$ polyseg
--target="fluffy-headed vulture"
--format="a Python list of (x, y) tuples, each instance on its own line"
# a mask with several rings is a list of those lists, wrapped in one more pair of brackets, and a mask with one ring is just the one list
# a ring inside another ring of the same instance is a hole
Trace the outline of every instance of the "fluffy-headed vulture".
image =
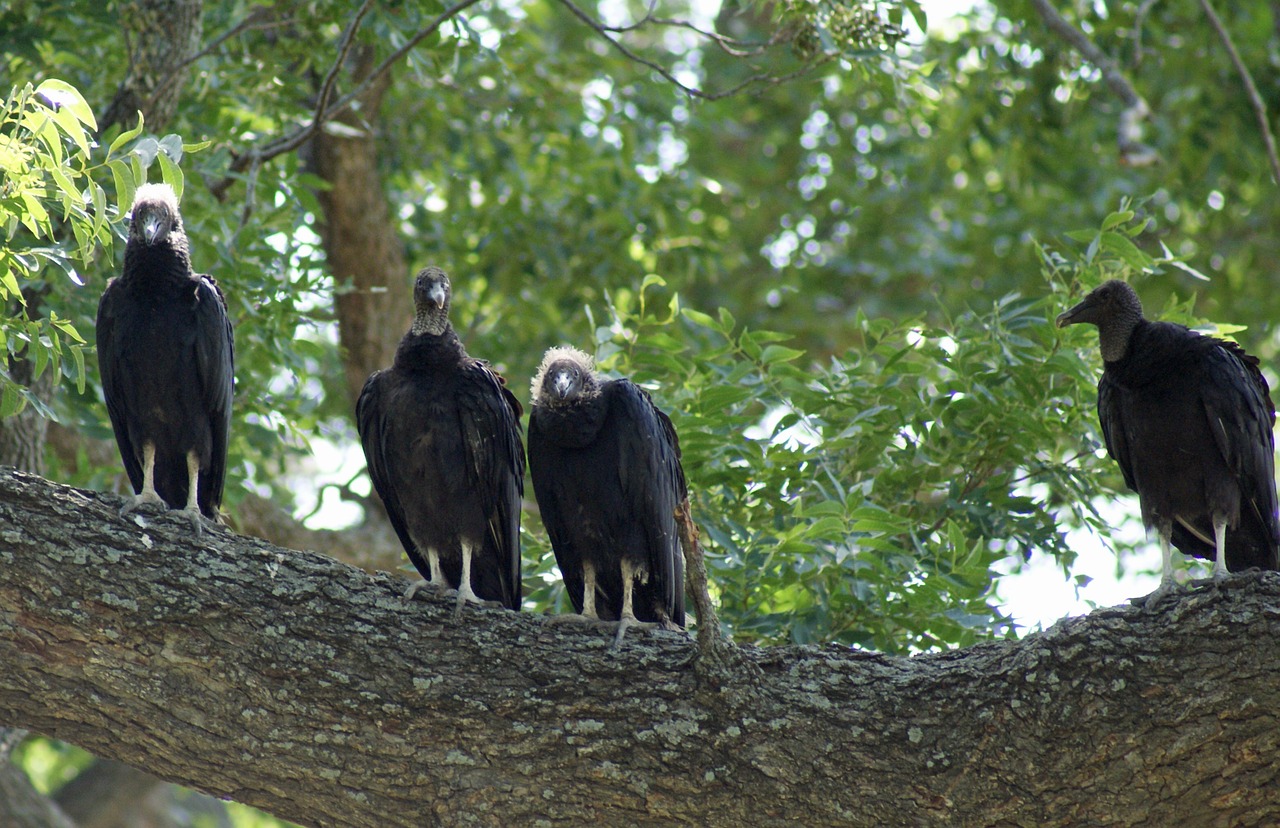
[[(414, 286), (415, 316), (410, 330), (401, 340), (391, 367), (371, 374), (357, 402), (357, 422), (369, 474), (409, 558), (430, 587), (458, 590), (456, 616), (466, 603), (494, 602), (517, 611), (521, 600), (519, 526), (525, 462), (518, 421), (523, 409), (488, 363), (469, 357), (448, 319), (452, 285), (442, 269), (429, 266), (418, 273)], [(425, 584), (411, 586), (407, 598)]]
[(1274, 407), (1257, 359), (1232, 342), (1198, 334), (1181, 325), (1145, 320), (1137, 293), (1125, 283), (1114, 279), (1100, 286), (1056, 319), (1058, 327), (1085, 322), (1097, 326), (1104, 368), (1098, 387), (1098, 414), (1108, 452), (1119, 465), (1127, 485), (1139, 495), (1144, 525), (1157, 531), (1163, 555), (1163, 577), (1155, 598), (1165, 594), (1172, 585), (1171, 544), (1186, 554), (1214, 560), (1214, 578), (1249, 568), (1278, 569), (1277, 550), (1280, 540), (1274, 472)]
[(603, 380), (596, 374), (591, 357), (575, 348), (559, 347), (548, 350), (532, 384), (532, 408), (529, 424), (529, 465), (537, 502), (574, 610), (587, 617), (620, 622), (619, 641), (629, 623), (652, 622), (680, 629), (685, 625), (683, 563), (676, 523), (676, 509), (688, 499), (677, 437), (669, 417), (655, 406), (647, 392), (627, 379)]
[(122, 274), (109, 282), (100, 300), (96, 325), (97, 354), (106, 404), (122, 460), (136, 495), (126, 502), (121, 515), (148, 503), (186, 510), (198, 535), (201, 530), (200, 515), (217, 522), (224, 485), (234, 379), (233, 334), (222, 293), (212, 277), (193, 273), (188, 243), (174, 190), (164, 183), (139, 186), (133, 203)]

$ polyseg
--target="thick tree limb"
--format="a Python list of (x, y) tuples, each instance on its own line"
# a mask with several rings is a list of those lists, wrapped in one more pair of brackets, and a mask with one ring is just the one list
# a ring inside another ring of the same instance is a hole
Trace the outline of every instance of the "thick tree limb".
[(760, 672), (758, 683), (729, 666), (713, 685), (698, 678), (696, 645), (683, 634), (637, 631), (617, 653), (597, 631), (505, 611), (468, 609), (461, 625), (449, 622), (452, 600), (401, 601), (402, 579), (369, 575), (334, 561), (213, 530), (192, 542), (186, 521), (161, 515), (144, 527), (117, 518), (118, 498), (50, 484), (36, 476), (0, 470), (0, 717), (220, 796), (236, 798), (304, 824), (362, 826), (590, 824), (811, 825), (1263, 825), (1280, 821), (1277, 703), (1280, 699), (1280, 575), (1251, 573), (1162, 602), (1153, 613), (1129, 607), (1100, 610), (1026, 639), (907, 659), (818, 647), (740, 651)]

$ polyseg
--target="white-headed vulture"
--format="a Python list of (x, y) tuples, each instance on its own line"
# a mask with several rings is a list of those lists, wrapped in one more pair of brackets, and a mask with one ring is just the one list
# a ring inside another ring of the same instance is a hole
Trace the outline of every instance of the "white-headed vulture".
[(1098, 387), (1098, 414), (1108, 452), (1119, 465), (1127, 485), (1139, 495), (1144, 525), (1157, 530), (1163, 555), (1163, 577), (1155, 598), (1167, 592), (1172, 584), (1171, 544), (1186, 554), (1214, 560), (1215, 578), (1252, 567), (1275, 570), (1280, 539), (1274, 471), (1274, 407), (1257, 359), (1232, 342), (1198, 334), (1181, 325), (1145, 320), (1138, 296), (1128, 284), (1114, 279), (1101, 285), (1056, 319), (1059, 327), (1079, 323), (1097, 325), (1104, 368)]
[(619, 641), (627, 625), (639, 621), (680, 628), (685, 624), (683, 562), (676, 522), (676, 509), (688, 499), (676, 433), (669, 417), (655, 406), (647, 392), (627, 379), (604, 380), (595, 372), (592, 357), (574, 348), (559, 347), (548, 350), (532, 384), (532, 408), (529, 424), (529, 465), (537, 502), (574, 610), (587, 617), (620, 622)]
[[(483, 361), (469, 357), (449, 321), (451, 286), (448, 276), (438, 267), (427, 267), (418, 273), (414, 286), (415, 316), (410, 330), (400, 341), (392, 367), (372, 373), (361, 392), (355, 414), (371, 480), (412, 563), (433, 588), (458, 590), (457, 613), (468, 602), (490, 601), (518, 611), (521, 600), (519, 527), (525, 463), (519, 425), (521, 407), (500, 376)], [(421, 582), (406, 594), (411, 598)]]
[(122, 515), (148, 502), (188, 512), (197, 533), (201, 532), (200, 515), (217, 522), (224, 486), (234, 381), (233, 334), (222, 293), (211, 277), (193, 273), (188, 242), (174, 191), (166, 183), (139, 186), (132, 207), (122, 274), (108, 283), (99, 303), (96, 327), (97, 354), (106, 405), (123, 462), (136, 496), (126, 501)]

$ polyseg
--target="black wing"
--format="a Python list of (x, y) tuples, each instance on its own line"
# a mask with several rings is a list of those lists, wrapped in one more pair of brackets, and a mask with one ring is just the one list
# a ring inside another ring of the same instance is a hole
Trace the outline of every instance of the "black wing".
[(1097, 406), (1100, 424), (1106, 446), (1109, 454), (1118, 464), (1122, 472), (1126, 485), (1133, 491), (1137, 491), (1136, 481), (1132, 469), (1132, 460), (1122, 411), (1123, 407), (1120, 400), (1120, 391), (1105, 370), (1099, 382)]
[(1274, 433), (1275, 409), (1265, 380), (1258, 369), (1258, 360), (1233, 343), (1220, 341), (1207, 352), (1207, 366), (1201, 396), (1216, 445), (1231, 472), (1238, 480), (1242, 497), (1241, 510), (1244, 523), (1254, 523), (1253, 530), (1259, 544), (1267, 549), (1267, 554), (1249, 564), (1277, 568), (1277, 500), (1274, 472)]
[(123, 383), (127, 381), (122, 363), (122, 355), (118, 340), (115, 335), (115, 323), (120, 311), (119, 304), (127, 300), (126, 287), (119, 279), (112, 279), (101, 296), (96, 321), (96, 346), (104, 398), (125, 469), (134, 491), (141, 491), (143, 484), (143, 473), (138, 453), (131, 443), (126, 422), (126, 412), (123, 406)]
[(619, 447), (619, 469), (624, 501), (630, 511), (644, 526), (648, 538), (650, 582), (647, 587), (659, 596), (670, 620), (683, 627), (685, 622), (683, 562), (675, 516), (676, 509), (687, 497), (677, 438), (669, 418), (655, 406), (645, 390), (627, 380), (618, 380), (610, 384), (612, 414)]
[(200, 475), (199, 497), (201, 510), (211, 517), (215, 515), (223, 495), (234, 389), (234, 334), (226, 309), (225, 298), (212, 277), (201, 275), (196, 292), (197, 333), (195, 345), (196, 371), (212, 437), (210, 467)]
[(404, 508), (391, 478), (387, 464), (388, 448), (386, 441), (389, 432), (386, 419), (390, 395), (389, 386), (396, 381), (391, 369), (376, 371), (369, 376), (357, 401), (356, 414), (357, 426), (366, 460), (368, 470), (374, 489), (382, 500), (391, 523), (407, 554), (417, 570), (425, 579), (430, 577), (429, 563), (418, 552), (408, 530)]
[(457, 400), (464, 430), (469, 473), (485, 514), (489, 516), (488, 534), (480, 553), (482, 559), (496, 563), (504, 605), (514, 610), (519, 610), (521, 598), (519, 527), (525, 459), (520, 434), (519, 417), (522, 412), (521, 406), (504, 384), (504, 380), (483, 361), (472, 359), (462, 366)]
[(545, 437), (540, 419), (541, 408), (535, 406), (530, 416), (528, 431), (529, 468), (542, 522), (550, 540), (566, 591), (576, 612), (581, 614), (583, 609), (583, 568), (582, 553), (573, 542), (572, 534), (567, 531), (568, 517), (566, 506), (560, 503), (557, 478), (565, 468), (564, 449)]

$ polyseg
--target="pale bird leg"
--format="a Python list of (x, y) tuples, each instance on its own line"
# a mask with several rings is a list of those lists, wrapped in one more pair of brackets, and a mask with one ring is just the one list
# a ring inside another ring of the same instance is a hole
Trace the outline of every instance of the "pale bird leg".
[(1172, 563), (1171, 526), (1162, 526), (1157, 529), (1162, 556), (1162, 575), (1160, 585), (1142, 601), (1147, 607), (1151, 607), (1171, 591), (1174, 586), (1173, 567)]
[(595, 607), (596, 575), (594, 564), (588, 560), (583, 560), (583, 603), (582, 616), (591, 619), (598, 619), (599, 615)]
[(188, 499), (184, 510), (191, 520), (194, 532), (197, 537), (201, 536), (203, 529), (200, 509), (198, 503), (198, 489), (200, 466), (199, 458), (194, 451), (189, 451), (187, 455), (187, 463), (189, 483)]
[(632, 627), (648, 626), (636, 618), (633, 609), (633, 593), (634, 583), (638, 575), (642, 581), (647, 581), (647, 573), (639, 573), (629, 561), (624, 558), (621, 563), (621, 567), (623, 591), (623, 604), (620, 617), (619, 627), (612, 646), (614, 650), (620, 647), (623, 641), (627, 630)]
[(148, 442), (143, 445), (143, 470), (144, 476), (143, 487), (141, 492), (126, 499), (118, 515), (122, 517), (146, 504), (157, 504), (167, 509), (167, 505), (154, 489), (154, 468), (156, 451), (154, 443)]
[(1221, 580), (1227, 576), (1228, 572), (1225, 560), (1225, 551), (1227, 522), (1225, 517), (1215, 515), (1213, 520), (1216, 552), (1213, 574), (1214, 580)]
[(462, 542), (462, 572), (453, 619), (456, 621), (460, 619), (463, 608), (467, 602), (478, 604), (485, 603), (472, 591), (471, 580), (471, 566), (472, 548), (470, 544)]

